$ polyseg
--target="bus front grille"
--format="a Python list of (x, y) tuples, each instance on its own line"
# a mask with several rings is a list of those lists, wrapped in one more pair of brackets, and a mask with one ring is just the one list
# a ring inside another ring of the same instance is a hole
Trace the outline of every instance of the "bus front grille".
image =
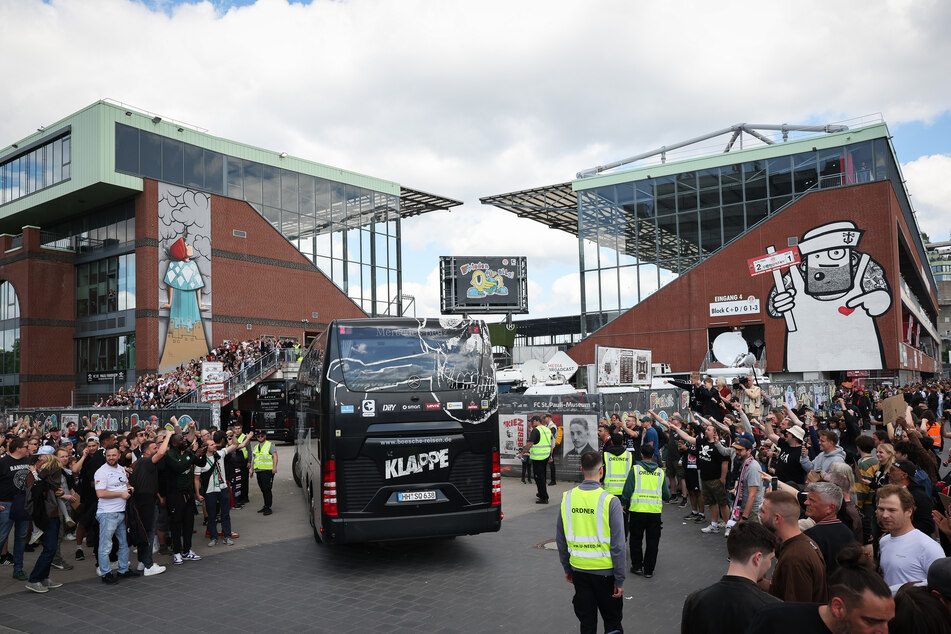
[[(345, 460), (336, 462), (339, 470), (338, 503), (342, 512), (356, 512), (363, 511), (369, 502), (384, 484), (379, 468), (373, 460), (367, 457), (360, 457), (354, 460)], [(466, 499), (469, 504), (483, 504), (489, 501), (491, 457), (466, 451), (455, 457), (450, 470), (449, 480)]]

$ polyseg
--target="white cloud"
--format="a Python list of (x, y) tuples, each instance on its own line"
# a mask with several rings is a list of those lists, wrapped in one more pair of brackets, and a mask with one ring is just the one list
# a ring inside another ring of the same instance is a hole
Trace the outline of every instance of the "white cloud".
[(917, 219), (920, 229), (929, 235), (931, 241), (936, 242), (951, 239), (949, 221), (951, 214), (951, 155), (947, 154), (925, 156), (902, 165), (902, 171), (907, 181), (908, 189), (911, 193), (912, 204), (917, 213)]
[[(620, 0), (592, 3), (581, 0), (349, 0), (316, 0), (307, 6), (272, 0), (223, 11), (217, 1), (180, 5), (158, 0), (159, 13), (131, 0), (5, 0), (0, 3), (0, 48), (19, 70), (4, 96), (0, 147), (104, 97), (109, 97), (209, 129), (211, 134), (372, 175), (465, 201), (463, 208), (423, 216), (404, 223), (404, 261), (416, 260), (412, 280), (404, 273), (404, 291), (417, 295), (418, 314), (438, 312), (438, 286), (433, 277), (437, 254), (524, 254), (530, 257), (533, 315), (577, 313), (577, 284), (558, 284), (578, 271), (576, 238), (479, 204), (479, 197), (570, 180), (577, 171), (740, 122), (829, 122), (880, 111), (888, 122), (931, 121), (947, 112), (951, 97), (949, 76), (951, 3), (938, 0), (872, 2), (808, 0), (796, 3), (720, 2), (638, 3)], [(947, 208), (945, 157), (912, 162), (905, 169), (923, 226), (933, 237), (948, 235), (937, 219)]]

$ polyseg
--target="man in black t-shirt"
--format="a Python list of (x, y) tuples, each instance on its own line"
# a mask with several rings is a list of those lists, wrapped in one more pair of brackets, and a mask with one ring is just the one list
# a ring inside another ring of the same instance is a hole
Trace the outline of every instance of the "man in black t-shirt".
[(141, 445), (142, 454), (140, 459), (135, 462), (130, 479), (133, 489), (133, 499), (146, 534), (140, 537), (137, 555), (140, 567), (146, 577), (165, 572), (165, 567), (155, 564), (152, 557), (153, 533), (157, 495), (159, 483), (158, 466), (166, 454), (171, 435), (167, 433), (161, 446), (152, 441), (146, 441)]
[(691, 436), (677, 427), (669, 427), (683, 440), (697, 448), (697, 459), (701, 484), (701, 489), (704, 503), (710, 510), (711, 525), (701, 530), (705, 533), (717, 533), (720, 529), (720, 520), (724, 525), (729, 513), (727, 506), (727, 500), (725, 484), (729, 459), (715, 450), (714, 444), (719, 442), (717, 429), (711, 425), (707, 425), (704, 429), (702, 436)]
[(802, 444), (805, 434), (804, 428), (797, 425), (791, 425), (779, 433), (774, 433), (771, 421), (767, 420), (767, 436), (775, 445), (779, 451), (774, 468), (770, 471), (780, 481), (793, 485), (800, 485), (796, 488), (801, 488), (805, 482), (805, 472), (801, 466), (800, 459), (802, 452)]
[(0, 512), (0, 544), (5, 544), (12, 528), (14, 532), (13, 562), (14, 567), (13, 578), (25, 581), (28, 576), (23, 570), (23, 560), (29, 524), (28, 520), (17, 521), (11, 518), (14, 498), (24, 494), (27, 475), (29, 471), (29, 451), (22, 438), (14, 437), (8, 441), (8, 452), (0, 457), (0, 504), (3, 508)]

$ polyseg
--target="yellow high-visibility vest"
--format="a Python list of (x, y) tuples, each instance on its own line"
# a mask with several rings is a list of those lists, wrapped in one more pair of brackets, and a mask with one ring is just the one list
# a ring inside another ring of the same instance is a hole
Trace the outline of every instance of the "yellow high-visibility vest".
[(570, 559), (570, 566), (580, 570), (604, 570), (613, 568), (611, 553), (611, 534), (609, 518), (609, 507), (614, 495), (600, 488), (588, 491), (576, 487), (563, 494), (561, 513)]
[(663, 470), (659, 467), (651, 473), (638, 464), (634, 466), (635, 474), (635, 488), (632, 494), (629, 507), (630, 512), (653, 513), (661, 513), (663, 505), (662, 494), (662, 489), (665, 476)]
[(609, 492), (620, 497), (633, 461), (630, 452), (626, 451), (619, 455), (615, 455), (605, 450), (604, 455), (605, 474), (604, 475), (604, 489)]
[(545, 425), (538, 425), (536, 428), (540, 436), (539, 443), (533, 444), (530, 450), (530, 456), (531, 460), (547, 460), (551, 454), (552, 446), (552, 441), (551, 432)]
[(273, 457), (271, 453), (271, 445), (270, 441), (265, 441), (265, 442), (257, 444), (252, 452), (253, 458), (252, 466), (254, 471), (263, 470), (272, 470), (274, 465), (273, 462)]

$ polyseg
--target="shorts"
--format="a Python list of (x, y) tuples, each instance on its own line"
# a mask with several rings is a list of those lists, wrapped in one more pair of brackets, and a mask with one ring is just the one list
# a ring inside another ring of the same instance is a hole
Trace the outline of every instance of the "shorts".
[(699, 469), (684, 469), (686, 483), (688, 491), (701, 491), (701, 483), (699, 475)]
[(685, 469), (679, 462), (672, 465), (668, 464), (666, 471), (667, 477), (670, 479), (674, 478), (683, 479), (685, 476)]
[(705, 506), (711, 506), (715, 505), (724, 506), (728, 505), (725, 484), (719, 479), (703, 480), (701, 489)]

